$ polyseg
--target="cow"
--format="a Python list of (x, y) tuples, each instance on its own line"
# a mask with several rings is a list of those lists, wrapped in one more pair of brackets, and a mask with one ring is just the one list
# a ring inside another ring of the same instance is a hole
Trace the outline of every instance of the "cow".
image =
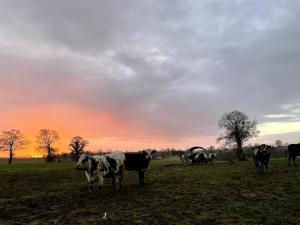
[(124, 153), (119, 153), (115, 152), (117, 153), (113, 153), (105, 155), (96, 155), (92, 156), (85, 154), (81, 154), (79, 158), (78, 162), (76, 166), (76, 169), (85, 171), (86, 178), (89, 184), (89, 191), (93, 193), (92, 184), (96, 183), (98, 187), (98, 192), (101, 194), (102, 189), (104, 180), (104, 178), (112, 178), (112, 184), (118, 191), (120, 188), (123, 176), (124, 165), (125, 157)]
[(290, 166), (290, 162), (292, 158), (293, 159), (294, 165), (295, 166), (297, 165), (295, 161), (296, 160), (296, 156), (300, 156), (300, 144), (291, 144), (289, 145), (288, 146), (288, 162), (289, 160), (288, 166)]
[(145, 151), (134, 153), (125, 153), (125, 170), (132, 171), (136, 171), (138, 172), (139, 182), (140, 185), (144, 185), (144, 181), (145, 173), (148, 171), (149, 167), (150, 161), (152, 158), (152, 154), (156, 151), (154, 150), (150, 152)]
[(180, 153), (182, 154), (179, 154), (180, 162), (181, 160), (182, 165), (186, 165), (190, 163), (190, 161), (189, 161), (184, 153)]
[(258, 173), (259, 172), (264, 173), (264, 166), (267, 171), (268, 167), (268, 166), (270, 158), (270, 152), (271, 146), (269, 145), (263, 144), (259, 146), (254, 148), (253, 151), (253, 159)]
[(192, 164), (207, 164), (208, 162), (208, 155), (204, 152), (197, 152), (192, 154), (191, 153), (190, 157), (192, 161)]
[(214, 158), (215, 160), (217, 156), (216, 153), (211, 152), (207, 154), (207, 159), (208, 163), (213, 164)]

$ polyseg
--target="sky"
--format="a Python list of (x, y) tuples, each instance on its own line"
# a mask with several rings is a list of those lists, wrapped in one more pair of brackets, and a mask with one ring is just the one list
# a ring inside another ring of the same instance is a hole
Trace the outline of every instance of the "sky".
[(85, 1), (77, 0), (27, 0), (26, 3), (15, 0), (1, 0), (0, 8), (0, 130), (19, 129), (31, 140), (31, 144), (16, 155), (37, 155), (42, 154), (35, 149), (35, 137), (41, 128), (55, 129), (60, 133), (61, 139), (57, 145), (61, 152), (67, 151), (71, 137), (79, 135), (89, 140), (90, 144), (88, 149), (137, 150), (148, 148), (179, 148), (184, 149), (196, 145), (204, 146), (217, 145), (216, 138), (223, 132), (218, 127), (218, 121), (223, 113), (238, 110), (245, 112), (250, 118), (258, 121), (259, 137), (249, 141), (255, 143), (274, 143), (277, 139), (291, 143), (300, 141), (300, 1), (296, 0), (239, 0), (225, 1), (205, 0), (201, 1), (184, 0), (143, 1), (137, 0), (119, 1), (89, 0)]

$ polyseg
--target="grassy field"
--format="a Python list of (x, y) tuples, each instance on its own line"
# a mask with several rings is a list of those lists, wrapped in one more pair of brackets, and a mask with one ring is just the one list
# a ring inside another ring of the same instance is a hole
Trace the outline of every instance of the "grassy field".
[[(217, 162), (212, 166), (181, 166), (177, 156), (166, 159), (152, 161), (150, 170), (146, 177), (146, 185), (142, 187), (137, 186), (138, 181), (136, 173), (126, 172), (123, 182), (123, 186), (120, 192), (113, 190), (110, 180), (106, 180), (102, 197), (89, 193), (83, 172), (74, 170), (74, 164), (69, 162), (59, 163), (47, 163), (36, 161), (23, 163), (19, 162), (9, 166), (1, 161), (0, 168), (0, 224), (155, 224), (205, 224), (209, 225), (218, 224), (300, 224), (300, 167), (292, 167), (288, 168), (286, 159), (271, 159), (270, 170), (264, 175), (257, 174), (252, 162), (231, 163), (227, 162)], [(102, 219), (104, 212), (107, 212), (107, 220)]]

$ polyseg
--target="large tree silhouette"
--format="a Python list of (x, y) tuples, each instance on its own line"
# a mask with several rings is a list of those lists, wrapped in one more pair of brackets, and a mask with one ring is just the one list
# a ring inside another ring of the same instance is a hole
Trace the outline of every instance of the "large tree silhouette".
[(258, 135), (257, 127), (257, 123), (255, 120), (251, 121), (248, 116), (244, 113), (240, 111), (234, 111), (227, 113), (223, 114), (220, 120), (219, 121), (219, 127), (225, 129), (224, 134), (220, 136), (217, 140), (219, 141), (224, 139), (226, 143), (232, 143), (236, 144), (236, 150), (237, 156), (239, 160), (244, 160), (245, 158), (242, 147), (245, 142), (254, 137)]
[(9, 151), (9, 159), (8, 163), (11, 164), (13, 159), (14, 154), (15, 156), (15, 151), (18, 150), (22, 149), (28, 142), (20, 131), (16, 129), (12, 129), (7, 131), (2, 131), (2, 133), (0, 137), (0, 149), (4, 151)]
[(80, 154), (82, 154), (84, 150), (84, 148), (88, 145), (88, 141), (79, 136), (77, 136), (72, 139), (70, 144), (69, 144), (72, 156), (73, 161), (77, 161), (79, 158)]
[(38, 149), (43, 151), (47, 153), (46, 160), (47, 162), (51, 162), (54, 161), (54, 154), (56, 151), (53, 146), (53, 144), (59, 140), (60, 138), (57, 131), (48, 129), (40, 129), (39, 133), (37, 136)]

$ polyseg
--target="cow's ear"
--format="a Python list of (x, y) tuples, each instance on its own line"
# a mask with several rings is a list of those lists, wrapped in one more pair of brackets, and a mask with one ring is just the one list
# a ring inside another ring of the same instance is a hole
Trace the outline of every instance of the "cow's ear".
[(147, 152), (143, 150), (142, 153), (146, 155), (149, 154)]
[(152, 150), (151, 153), (152, 154), (158, 152), (156, 150)]

